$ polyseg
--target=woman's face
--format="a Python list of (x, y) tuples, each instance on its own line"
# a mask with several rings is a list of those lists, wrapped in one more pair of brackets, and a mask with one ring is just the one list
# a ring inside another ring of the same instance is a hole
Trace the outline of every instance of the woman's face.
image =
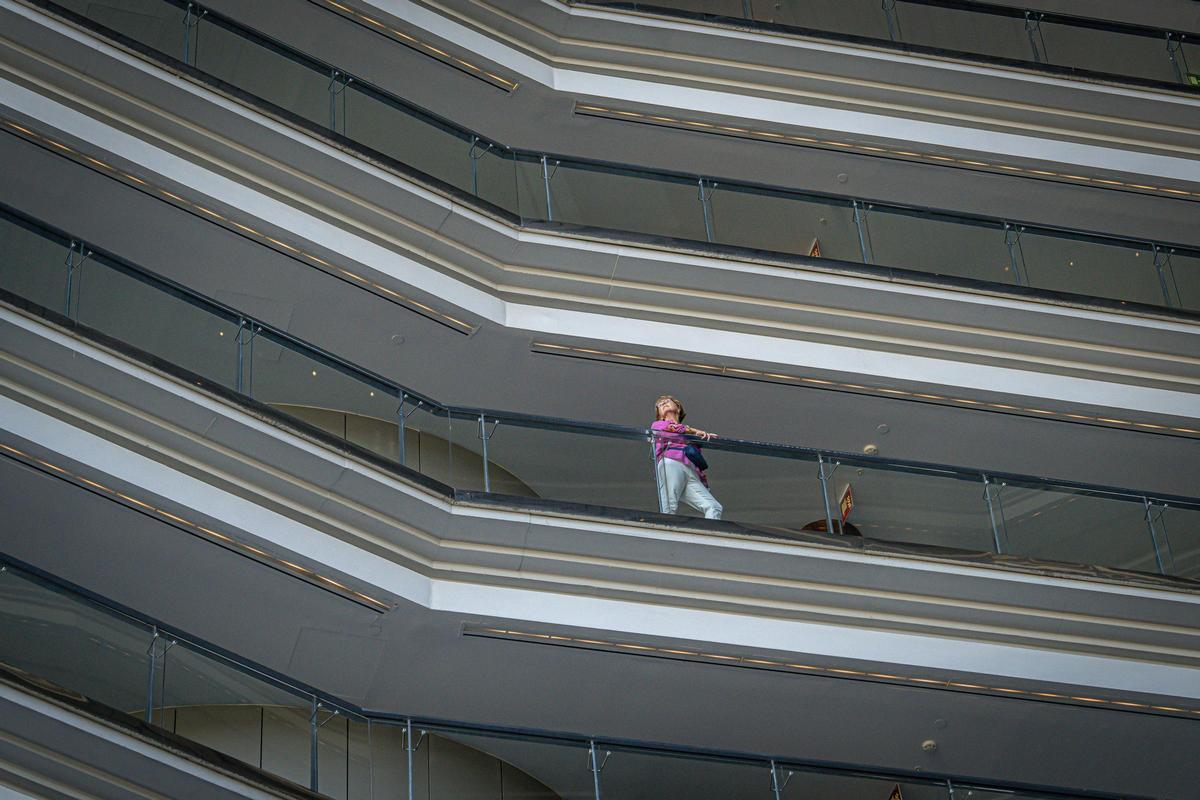
[(672, 418), (678, 421), (679, 407), (673, 400), (665, 399), (658, 402), (656, 407), (663, 418)]

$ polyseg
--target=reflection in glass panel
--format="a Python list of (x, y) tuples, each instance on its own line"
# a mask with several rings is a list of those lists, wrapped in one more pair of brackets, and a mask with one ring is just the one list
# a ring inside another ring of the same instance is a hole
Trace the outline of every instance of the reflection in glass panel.
[(1056, 236), (1025, 228), (1020, 235), (1019, 243), (1029, 286), (1056, 291), (1160, 305), (1165, 302), (1160, 281), (1154, 266), (1154, 255), (1149, 247), (1131, 247)]
[(147, 693), (148, 664), (147, 651), (152, 639), (151, 631), (145, 626), (100, 610), (72, 596), (54, 591), (20, 575), (11, 568), (0, 573), (0, 662), (140, 718), (144, 718)]
[[(471, 165), (471, 141), (460, 133), (418, 114), (370, 89), (351, 83), (345, 91), (346, 115), (345, 134), (354, 140), (464, 191), (472, 192)], [(495, 182), (495, 176), (488, 172), (489, 179)]]
[(861, 261), (861, 250), (852, 208), (846, 203), (823, 202), (767, 190), (718, 184), (711, 192), (711, 219), (715, 242), (806, 256), (812, 255), (855, 262)]
[(206, 17), (197, 27), (197, 47), (193, 64), (199, 69), (242, 90), (317, 124), (328, 127), (330, 122), (329, 75), (316, 71), (262, 42), (249, 39)]
[(633, 3), (640, 8), (680, 10), (692, 13), (732, 18), (744, 18), (744, 6), (742, 0), (652, 0), (646, 3)]
[(402, 464), (429, 477), (447, 484), (450, 483), (452, 461), (451, 457), (449, 421), (445, 411), (424, 401), (407, 396), (404, 403), (404, 419), (405, 431)]
[[(904, 800), (961, 800), (956, 790), (954, 799), (951, 799), (945, 782), (931, 783), (921, 783), (914, 781), (905, 781), (860, 775), (827, 773), (805, 768), (779, 765), (780, 780), (788, 780), (781, 797), (786, 800), (886, 800), (893, 795), (893, 790), (898, 787)], [(786, 772), (792, 772), (789, 779)]]
[(552, 215), (554, 221), (701, 241), (707, 240), (698, 181), (660, 176), (636, 171), (564, 161), (557, 165), (552, 162), (547, 165), (551, 189)]
[[(484, 476), (483, 437), (492, 426), (490, 423), (481, 429), (479, 416), (474, 414), (452, 413), (448, 416), (452, 470), (449, 482), (457, 489), (473, 491), (483, 491), (485, 487)], [(491, 479), (490, 468), (487, 479)]]
[(133, 271), (124, 271), (100, 256), (93, 254), (76, 273), (73, 292), (77, 294), (76, 318), (79, 322), (227, 387), (235, 387), (237, 365), (237, 323), (143, 280)]
[(588, 767), (588, 752), (585, 747), (448, 731), (436, 731), (429, 734), (417, 755), (424, 756), (424, 776), (429, 783), (420, 786), (421, 770), (415, 766), (417, 796), (460, 798), (464, 800), (490, 800), (497, 797), (526, 800), (594, 800), (593, 776)]
[(56, 0), (60, 5), (137, 42), (144, 44), (178, 60), (184, 60), (184, 31), (185, 9), (161, 0), (103, 0), (97, 3), (86, 0)]
[(1023, 18), (981, 13), (960, 9), (901, 2), (894, 9), (899, 41), (923, 46), (1025, 61), (1033, 60), (1034, 54)]
[(658, 508), (649, 444), (642, 438), (612, 437), (559, 428), (553, 429), (518, 420), (502, 419), (499, 425), (489, 424), (489, 474), (493, 491), (577, 503), (652, 511)]
[(660, 798), (721, 798), (725, 800), (763, 800), (771, 797), (770, 768), (765, 764), (750, 765), (739, 763), (618, 750), (609, 755), (601, 773), (602, 796), (614, 800), (656, 800)]
[(1004, 552), (1044, 560), (1105, 566), (1152, 572), (1157, 571), (1152, 540), (1147, 525), (1142, 501), (1125, 500), (1066, 490), (1053, 490), (1034, 485), (1007, 483), (993, 487), (992, 494)]
[[(709, 467), (707, 474), (712, 494), (723, 507), (723, 518), (785, 534), (812, 528), (819, 521), (823, 531), (824, 516), (815, 458), (795, 458), (725, 449), (718, 443), (709, 443), (701, 448)], [(680, 502), (677, 514), (696, 517), (702, 514)]]
[(479, 198), (514, 213), (518, 212), (516, 165), (513, 155), (508, 151), (487, 143), (476, 142), (469, 152), (473, 154), (475, 167), (472, 176), (471, 191)]
[(1165, 545), (1165, 561), (1171, 574), (1195, 580), (1200, 580), (1200, 509), (1183, 508), (1155, 503), (1152, 507), (1152, 518), (1160, 543)]
[(866, 216), (866, 230), (873, 263), (946, 275), (1011, 284), (1019, 282), (1012, 270), (1009, 250), (1006, 246), (1004, 230), (1000, 224), (988, 225), (946, 220), (915, 212), (910, 214), (873, 205)]
[(68, 245), (26, 227), (15, 219), (0, 216), (0, 287), (19, 296), (59, 313), (66, 313), (66, 290), (68, 269), (65, 263), (68, 253)]
[(1167, 284), (1167, 291), (1172, 298), (1174, 305), (1190, 311), (1200, 311), (1200, 256), (1172, 250), (1159, 251), (1158, 257), (1162, 272), (1162, 280)]
[[(261, 768), (267, 771), (305, 787), (309, 786), (311, 774), (311, 744), (310, 709), (278, 706), (263, 707), (261, 726)], [(321, 714), (322, 720), (328, 715)]]
[(242, 391), (256, 400), (273, 405), (338, 437), (373, 450), (385, 456), (395, 457), (397, 446), (396, 414), (398, 402), (390, 390), (356, 375), (348, 368), (330, 363), (302, 351), (299, 346), (268, 331), (262, 331), (248, 337), (242, 362), (247, 366)]
[(1044, 46), (1045, 61), (1052, 64), (1100, 72), (1168, 82), (1179, 82), (1178, 77), (1168, 58), (1165, 38), (1150, 37), (1043, 21), (1037, 26), (1038, 42)]
[(843, 462), (833, 473), (829, 482), (830, 500), (836, 523), (839, 508), (847, 486), (852, 490), (853, 506), (847, 519), (847, 532), (856, 531), (869, 539), (946, 547), (972, 551), (994, 552), (994, 541), (981, 480), (973, 476), (959, 477), (925, 471), (918, 472), (876, 468), (863, 463)]
[(889, 35), (886, 17), (878, 0), (812, 0), (808, 2), (780, 2), (776, 0), (750, 0), (752, 18), (756, 21), (809, 29), (877, 38), (888, 39)]

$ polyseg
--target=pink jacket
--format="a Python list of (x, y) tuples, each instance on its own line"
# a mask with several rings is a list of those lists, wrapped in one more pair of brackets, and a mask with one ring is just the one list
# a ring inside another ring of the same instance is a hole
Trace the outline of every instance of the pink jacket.
[(652, 423), (651, 429), (654, 433), (656, 461), (667, 458), (679, 461), (692, 470), (707, 488), (708, 484), (705, 472), (697, 468), (684, 454), (684, 449), (690, 441), (685, 434), (687, 426), (681, 423), (664, 420), (659, 420)]

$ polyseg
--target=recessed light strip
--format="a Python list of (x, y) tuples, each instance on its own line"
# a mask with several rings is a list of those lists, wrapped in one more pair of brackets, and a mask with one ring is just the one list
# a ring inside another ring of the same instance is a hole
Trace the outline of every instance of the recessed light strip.
[(1015, 174), (1038, 179), (1048, 179), (1109, 189), (1132, 190), (1196, 202), (1200, 197), (1200, 192), (1122, 181), (1109, 178), (1085, 176), (1043, 169), (1029, 168), (972, 158), (961, 158), (925, 152), (816, 137), (770, 131), (741, 126), (634, 111), (581, 103), (575, 103), (576, 114), (697, 131), (705, 133), (822, 149), (832, 148), (878, 156), (956, 165), (975, 170), (997, 171), (1006, 174)]
[(274, 555), (234, 537), (211, 529), (130, 495), (110, 488), (83, 475), (73, 473), (59, 466), (0, 442), (0, 450), (31, 466), (42, 471), (48, 470), (70, 481), (124, 505), (154, 516), (172, 525), (289, 573), (334, 592), (353, 601), (381, 612), (392, 610), (392, 605), (351, 588), (343, 583), (313, 570)]
[(515, 91), (519, 84), (465, 60), (399, 29), (333, 0), (311, 0), (314, 4), (357, 22), (398, 43), (471, 75), (490, 84), (509, 92)]
[(351, 281), (363, 288), (424, 316), (465, 334), (471, 334), (476, 326), (432, 306), (400, 293), (369, 278), (261, 231), (236, 219), (230, 214), (217, 211), (124, 170), (116, 167), (4, 117), (0, 117), (0, 123), (13, 134), (42, 146), (47, 146), (76, 162), (97, 170), (184, 210), (202, 215), (207, 220), (334, 276)]
[(925, 402), (1021, 415), (1035, 415), (1039, 418), (1054, 419), (1127, 429), (1135, 429), (1163, 434), (1184, 434), (1190, 436), (1200, 436), (1200, 429), (1164, 424), (1136, 421), (1082, 413), (1065, 412), (895, 388), (852, 383), (787, 373), (705, 363), (547, 342), (533, 342), (531, 351), (551, 355), (559, 355), (707, 374), (725, 377), (806, 386), (873, 395), (904, 398)]
[(1127, 699), (1119, 699), (991, 685), (966, 681), (854, 669), (849, 667), (812, 665), (784, 660), (706, 652), (700, 649), (662, 646), (641, 642), (599, 639), (469, 624), (462, 627), (463, 635), (536, 643), (669, 658), (747, 668), (756, 668), (790, 673), (842, 678), (1025, 699), (1174, 716), (1187, 715), (1200, 717), (1200, 708), (1151, 704)]

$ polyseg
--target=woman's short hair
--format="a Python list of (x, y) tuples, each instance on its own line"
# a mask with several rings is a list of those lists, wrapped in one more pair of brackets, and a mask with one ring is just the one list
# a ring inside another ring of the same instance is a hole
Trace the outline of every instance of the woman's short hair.
[(663, 401), (669, 401), (674, 403), (678, 409), (678, 421), (682, 422), (686, 415), (683, 404), (676, 398), (670, 395), (660, 395), (655, 402), (655, 422), (664, 419), (660, 406)]

